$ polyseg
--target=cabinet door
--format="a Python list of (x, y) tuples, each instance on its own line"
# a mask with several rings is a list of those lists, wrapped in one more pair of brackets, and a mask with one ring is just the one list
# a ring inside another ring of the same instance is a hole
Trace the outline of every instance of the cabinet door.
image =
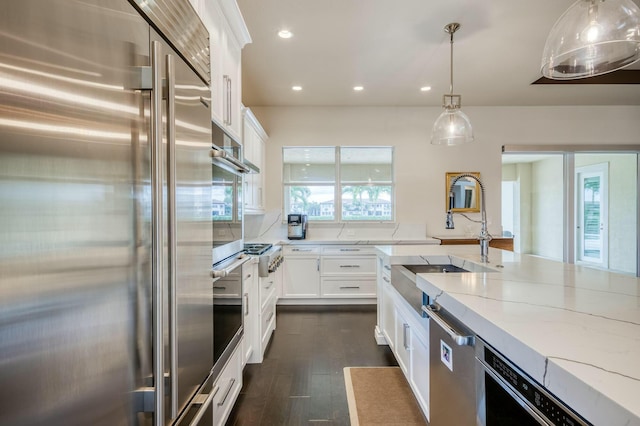
[(239, 140), (242, 130), (241, 101), (241, 71), (240, 66), (241, 50), (231, 33), (230, 29), (226, 28), (228, 24), (223, 22), (226, 30), (222, 41), (223, 51), (224, 49), (222, 66), (223, 72), (222, 78), (223, 88), (223, 122), (228, 132)]
[(426, 339), (419, 333), (413, 333), (411, 337), (412, 350), (411, 359), (411, 364), (409, 380), (414, 391), (414, 394), (426, 416), (428, 417), (429, 399), (429, 356), (428, 333)]
[(396, 330), (396, 349), (395, 351), (397, 360), (405, 375), (407, 375), (410, 367), (411, 345), (411, 326), (398, 309), (396, 309), (395, 332)]
[(258, 274), (258, 264), (252, 261), (247, 263), (242, 266), (243, 279), (244, 307), (244, 313), (243, 366), (248, 361), (255, 349), (255, 343), (259, 333), (259, 314), (260, 310), (259, 301)]
[(320, 296), (320, 285), (319, 260), (319, 256), (307, 257), (300, 256), (298, 257), (285, 257), (283, 268), (284, 269), (283, 298), (314, 298)]
[(393, 299), (389, 289), (390, 285), (385, 283), (382, 288), (382, 294), (381, 301), (382, 305), (381, 309), (382, 323), (380, 324), (382, 327), (382, 332), (390, 348), (395, 351), (396, 342), (395, 341), (396, 336), (395, 321), (395, 307)]

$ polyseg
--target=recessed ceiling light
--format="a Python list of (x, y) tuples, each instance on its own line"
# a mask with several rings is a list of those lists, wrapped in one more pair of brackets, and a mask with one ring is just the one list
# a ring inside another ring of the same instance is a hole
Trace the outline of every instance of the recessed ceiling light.
[(362, 86), (354, 86), (353, 89), (355, 91), (361, 91), (365, 88)]
[(278, 31), (278, 36), (284, 39), (292, 38), (293, 34), (291, 31), (285, 29)]
[(302, 86), (301, 86), (295, 85), (297, 86), (292, 86), (292, 90), (295, 91), (300, 91), (302, 90)]
[(424, 86), (420, 88), (420, 91), (425, 92), (427, 92), (431, 90), (431, 87), (429, 86)]

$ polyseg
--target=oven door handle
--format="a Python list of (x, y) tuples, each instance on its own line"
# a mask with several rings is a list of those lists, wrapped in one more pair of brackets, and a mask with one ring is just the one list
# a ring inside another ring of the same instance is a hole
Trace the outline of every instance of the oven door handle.
[(238, 172), (243, 173), (250, 173), (250, 169), (240, 161), (230, 156), (227, 152), (223, 150), (211, 149), (210, 156), (214, 159), (222, 160), (232, 165)]
[(250, 260), (251, 260), (251, 257), (243, 254), (244, 255), (239, 256), (237, 260), (227, 267), (222, 269), (212, 269), (211, 274), (211, 278), (221, 278), (226, 277), (232, 273), (236, 269), (244, 264)]
[[(506, 392), (536, 421), (541, 425), (548, 425), (548, 422), (541, 417), (537, 412), (533, 410), (521, 396), (516, 392), (497, 374), (482, 360), (476, 357), (476, 360), (480, 365), (483, 371), (487, 373), (496, 383), (499, 386)], [(483, 385), (484, 388), (484, 382)]]

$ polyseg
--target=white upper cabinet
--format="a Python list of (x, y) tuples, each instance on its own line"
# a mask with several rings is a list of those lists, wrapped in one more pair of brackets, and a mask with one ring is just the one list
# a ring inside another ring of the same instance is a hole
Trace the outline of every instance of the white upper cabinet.
[(264, 213), (264, 203), (265, 199), (264, 188), (264, 179), (266, 166), (265, 155), (265, 144), (268, 137), (266, 133), (250, 109), (244, 108), (244, 115), (243, 145), (244, 153), (244, 159), (251, 163), (259, 169), (259, 173), (252, 173), (245, 176), (245, 190), (244, 197), (246, 214), (260, 214)]
[(198, 11), (210, 35), (211, 71), (211, 106), (212, 120), (221, 126), (234, 138), (241, 140), (243, 123), (241, 105), (242, 90), (241, 83), (241, 50), (251, 39), (239, 9), (235, 0), (199, 0)]

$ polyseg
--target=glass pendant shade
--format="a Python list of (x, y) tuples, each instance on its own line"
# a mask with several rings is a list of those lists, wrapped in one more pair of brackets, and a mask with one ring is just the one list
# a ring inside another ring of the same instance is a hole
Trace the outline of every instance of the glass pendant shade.
[(442, 145), (457, 145), (472, 142), (474, 139), (472, 126), (467, 116), (458, 108), (447, 107), (440, 115), (433, 125), (431, 140), (431, 144)]
[(541, 71), (544, 76), (551, 79), (575, 79), (600, 75), (623, 68), (640, 60), (640, 10), (632, 0), (578, 0), (558, 19), (547, 38), (542, 58)]
[(431, 135), (431, 144), (438, 145), (458, 145), (474, 141), (472, 126), (468, 118), (461, 110), (461, 95), (453, 94), (453, 34), (460, 28), (460, 24), (455, 22), (446, 25), (443, 30), (450, 35), (450, 94), (443, 95), (443, 104), (444, 110), (434, 123)]

